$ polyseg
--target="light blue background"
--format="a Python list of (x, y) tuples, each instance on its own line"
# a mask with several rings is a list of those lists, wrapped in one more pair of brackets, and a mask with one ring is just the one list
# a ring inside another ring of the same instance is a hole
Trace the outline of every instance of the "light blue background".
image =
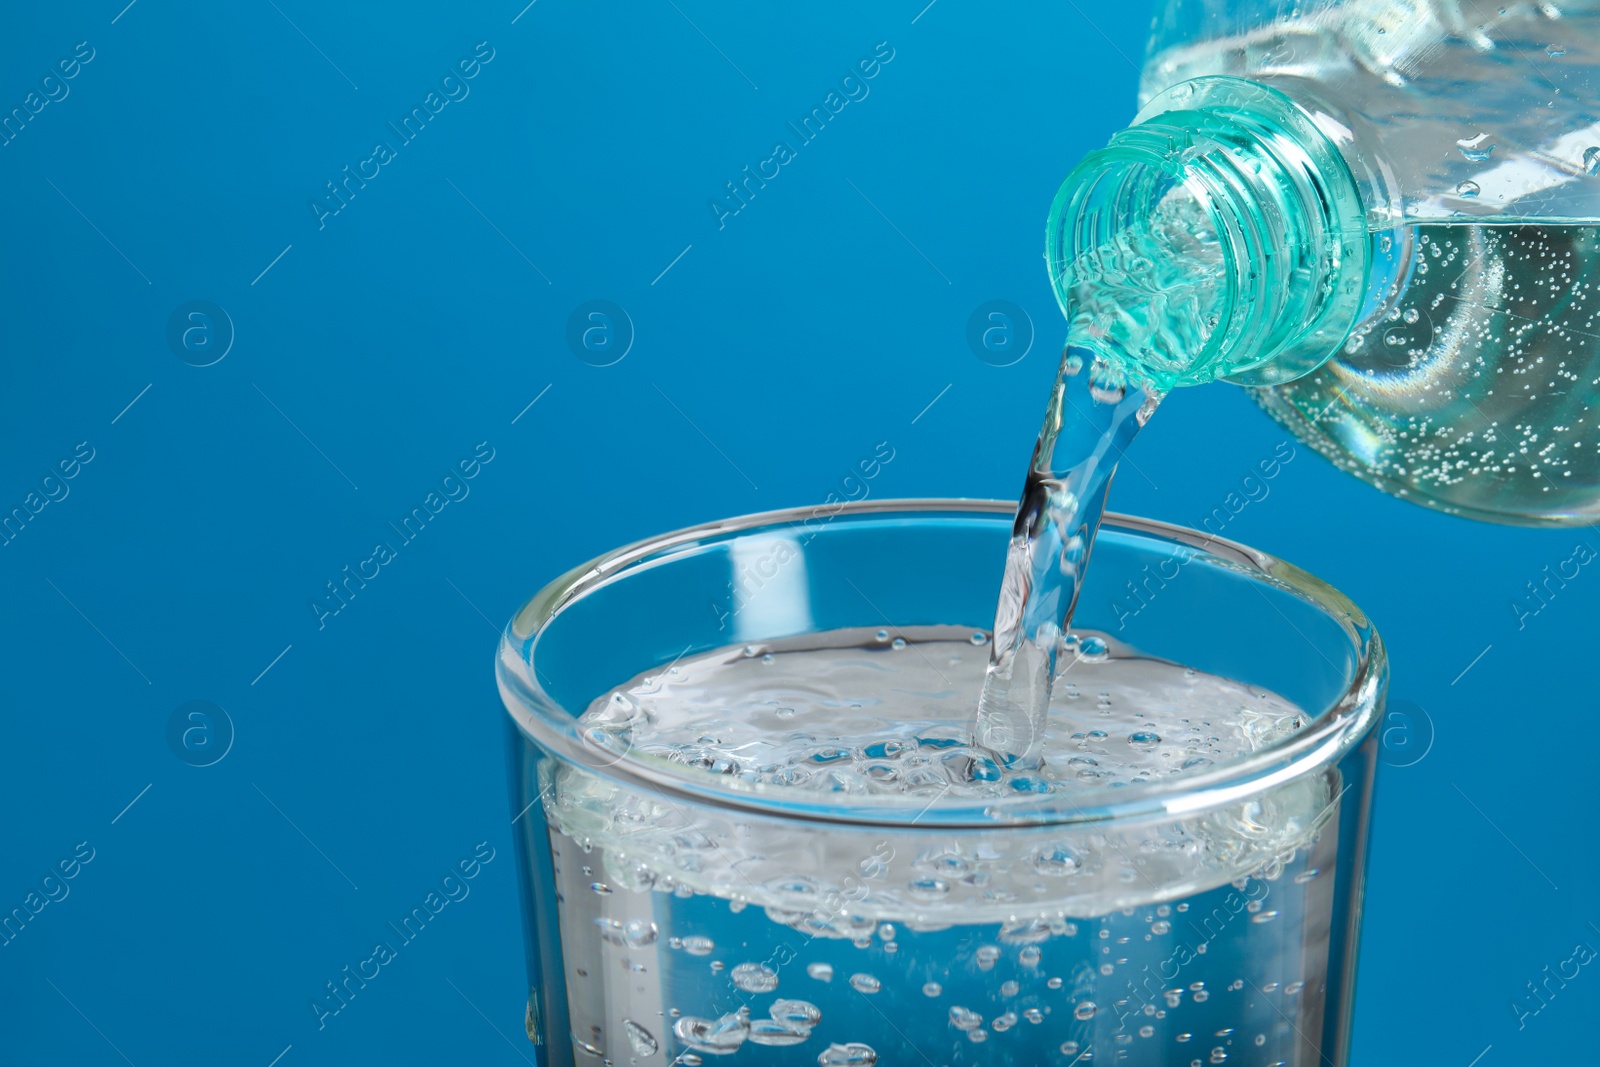
[[(1148, 5), (817, 4), (781, 13), (703, 0), (435, 4), (69, 0), (0, 14), (0, 110), (16, 107), (83, 40), (95, 57), (1, 152), (0, 505), (9, 512), (84, 440), (95, 457), (0, 553), (3, 641), (0, 910), (10, 911), (82, 840), (96, 856), (0, 955), (0, 1064), (519, 1062), (525, 985), (492, 653), (496, 627), (547, 579), (618, 543), (719, 516), (821, 501), (880, 440), (896, 449), (874, 495), (1015, 495), (1063, 334), (1039, 258), (1048, 199), (1073, 161), (1131, 118)], [(1600, 946), (1588, 736), (1599, 578), (1586, 571), (1520, 631), (1510, 602), (1591, 533), (1499, 529), (1430, 514), (1355, 483), (1304, 449), (1225, 533), (1286, 557), (1346, 591), (1377, 620), (1394, 659), (1393, 695), (1425, 708), (1437, 735), (1425, 759), (1381, 774), (1358, 999), (1357, 1064), (1575, 1063), (1600, 981), (1586, 969), (1519, 1030), (1511, 1002), (1582, 942)], [(1239, 390), (1219, 385), (1174, 397), (1135, 447), (1112, 495), (1115, 509), (1196, 523), (1285, 437)], [(498, 851), (471, 890), (321, 1032), (306, 1004), (483, 840)], [(721, 230), (707, 205), (882, 42), (895, 51), (869, 87)], [(495, 459), (322, 630), (309, 605), (484, 440)], [(483, 41), (493, 61), (322, 230), (309, 205)], [(1029, 356), (1004, 369), (979, 360), (964, 340), (972, 309), (997, 298), (1026, 308), (1038, 334)], [(581, 362), (565, 343), (568, 315), (593, 298), (624, 307), (637, 336), (626, 358), (607, 368)], [(165, 340), (169, 315), (192, 299), (225, 308), (237, 335), (225, 359), (201, 369), (178, 359)], [(237, 737), (215, 766), (186, 766), (167, 744), (168, 717), (191, 699), (225, 707)]]

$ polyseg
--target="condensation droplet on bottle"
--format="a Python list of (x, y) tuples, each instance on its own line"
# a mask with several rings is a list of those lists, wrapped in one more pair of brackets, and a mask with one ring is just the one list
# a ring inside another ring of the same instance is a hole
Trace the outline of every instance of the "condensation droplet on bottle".
[(1475, 182), (1471, 180), (1464, 180), (1456, 185), (1455, 190), (1456, 194), (1462, 198), (1476, 198), (1481, 191), (1481, 187)]
[(1600, 146), (1591, 146), (1585, 149), (1582, 159), (1586, 173), (1591, 176), (1600, 175)]
[(1481, 162), (1490, 158), (1496, 146), (1490, 139), (1490, 134), (1480, 132), (1474, 136), (1457, 140), (1456, 143), (1463, 157), (1472, 162)]
[(1553, 43), (1547, 46), (1545, 50), (1548, 56), (1555, 58), (1563, 57), (1566, 53), (1564, 45)]

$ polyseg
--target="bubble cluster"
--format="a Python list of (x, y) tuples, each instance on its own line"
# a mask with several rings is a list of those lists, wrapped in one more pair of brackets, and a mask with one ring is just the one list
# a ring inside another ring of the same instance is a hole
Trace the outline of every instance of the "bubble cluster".
[[(1294, 1027), (1324, 1012), (1325, 977), (1303, 961), (1328, 957), (1296, 934), (1334, 929), (1326, 912), (1307, 918), (1305, 900), (1328, 901), (1315, 871), (1343, 872), (1326, 854), (1339, 835), (1320, 835), (1343, 795), (1336, 775), (1314, 774), (1195, 817), (1138, 825), (1129, 837), (1048, 822), (973, 834), (920, 824), (887, 840), (879, 827), (777, 825), (735, 805), (700, 804), (550, 759), (538, 767), (558, 886), (574, 1046), (597, 1062), (702, 1065), (739, 1053), (835, 1067), (914, 1061), (913, 1047), (942, 1062), (1066, 1062), (1083, 1053), (1131, 1065), (1208, 1060), (1218, 1048), (1231, 1064), (1288, 1061), (1297, 1040)], [(904, 648), (870, 630), (686, 656), (595, 701), (582, 727), (595, 743), (709, 789), (758, 789), (809, 805), (855, 795), (908, 796), (916, 811), (935, 811), (915, 773), (930, 770), (939, 790), (1001, 810), (1021, 780), (1076, 797), (1192, 772), (1196, 758), (1221, 763), (1292, 737), (1311, 717), (1273, 694), (1141, 656), (1104, 634), (1071, 634), (1043, 767), (1020, 775), (974, 744), (966, 730), (985, 657), (974, 654), (969, 627), (899, 629)]]
[[(673, 1024), (673, 1034), (686, 1048), (715, 1055), (727, 1055), (737, 1051), (747, 1042), (770, 1047), (781, 1047), (801, 1044), (810, 1038), (812, 1030), (822, 1020), (822, 1012), (816, 1005), (804, 1000), (780, 999), (771, 1004), (766, 1018), (752, 1019), (750, 1008), (744, 1007), (714, 1019), (682, 1014)], [(629, 1028), (630, 1041), (635, 1032)]]
[[(1580, 226), (1477, 226), (1429, 224), (1405, 232), (1404, 270), (1382, 311), (1353, 330), (1339, 356), (1311, 375), (1270, 390), (1252, 391), (1262, 406), (1342, 467), (1396, 495), (1450, 512), (1479, 516), (1567, 517), (1600, 514), (1600, 413), (1592, 407), (1600, 388), (1600, 228)], [(1600, 174), (1600, 145), (1585, 150), (1583, 167)]]
[[(984, 657), (961, 654), (968, 631), (926, 626), (887, 643), (888, 631), (869, 632), (856, 648), (768, 650), (755, 658), (747, 646), (682, 658), (670, 682), (648, 675), (596, 701), (578, 723), (584, 737), (610, 751), (656, 760), (669, 771), (714, 776), (738, 785), (774, 785), (850, 795), (905, 794), (943, 799), (1006, 798), (1149, 782), (1186, 773), (1269, 745), (1310, 721), (1304, 712), (1273, 694), (1142, 656), (1101, 633), (1068, 634), (1060, 658), (1070, 682), (1056, 687), (1039, 768), (1011, 768), (973, 739), (974, 700), (984, 678)], [(1038, 857), (1035, 870), (1046, 876), (1070, 875), (1079, 862), (1068, 848)], [(936, 900), (948, 890), (951, 872), (934, 868), (912, 886), (913, 894)]]

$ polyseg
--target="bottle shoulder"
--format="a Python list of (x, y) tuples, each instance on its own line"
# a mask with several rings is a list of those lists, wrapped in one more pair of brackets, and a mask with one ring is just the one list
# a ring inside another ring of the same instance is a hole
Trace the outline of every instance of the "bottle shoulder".
[(1588, 102), (1600, 95), (1600, 3), (1563, 4), (1555, 19), (1552, 6), (1512, 2), (1486, 23), (1463, 16), (1461, 4), (1432, 0), (1301, 3), (1298, 18), (1275, 18), (1276, 6), (1207, 0), (1170, 0), (1158, 15), (1141, 84), (1142, 101), (1194, 76), (1225, 75), (1274, 85), (1312, 110), (1336, 140), (1338, 126), (1351, 131), (1354, 170), (1371, 169), (1386, 178), (1390, 203), (1379, 205), (1392, 221), (1469, 218), (1489, 223), (1531, 220), (1588, 221), (1600, 219), (1600, 116)]

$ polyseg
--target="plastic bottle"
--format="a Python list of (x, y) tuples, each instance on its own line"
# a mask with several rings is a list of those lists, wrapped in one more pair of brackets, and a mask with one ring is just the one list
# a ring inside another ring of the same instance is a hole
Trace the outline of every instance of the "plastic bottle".
[(1162, 389), (1220, 379), (1246, 385), (1267, 412), (1344, 469), (1399, 497), (1457, 514), (1510, 523), (1569, 526), (1600, 521), (1600, 66), (1600, 5), (1432, 0), (1315, 0), (1298, 4), (1218, 0), (1169, 0), (1157, 12), (1135, 122), (1071, 171), (1051, 209), (1045, 253), (1073, 341), (1094, 347), (1126, 372)]

